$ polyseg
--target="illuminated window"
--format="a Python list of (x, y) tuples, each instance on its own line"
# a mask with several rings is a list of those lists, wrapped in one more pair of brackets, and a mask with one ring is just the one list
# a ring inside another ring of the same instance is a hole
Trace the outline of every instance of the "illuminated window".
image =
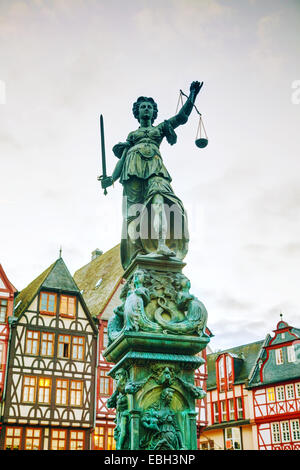
[(23, 385), (23, 402), (29, 403), (33, 403), (35, 402), (36, 390), (36, 377), (26, 376), (24, 376)]
[(37, 355), (39, 351), (39, 332), (37, 331), (32, 331), (28, 330), (27, 333), (26, 338), (25, 354)]
[(61, 405), (67, 405), (68, 403), (68, 380), (61, 379), (57, 379), (56, 382), (56, 404)]
[(280, 431), (279, 423), (271, 423), (271, 427), (272, 439), (273, 443), (279, 443), (281, 442)]
[(290, 440), (290, 436), (289, 423), (288, 421), (284, 421), (280, 423), (281, 428), (282, 442), (289, 442)]
[(42, 377), (38, 379), (38, 403), (48, 404), (50, 403), (51, 395), (51, 379), (49, 378), (44, 378)]
[(40, 312), (48, 314), (55, 315), (56, 311), (56, 294), (47, 293), (45, 292), (41, 292), (40, 297)]
[(114, 439), (114, 429), (112, 427), (108, 427), (107, 430), (107, 450), (115, 450), (116, 448), (116, 443)]
[(76, 297), (72, 296), (61, 295), (60, 300), (60, 308), (59, 313), (62, 315), (68, 316), (73, 318), (75, 317), (76, 309)]
[(283, 356), (283, 352), (282, 348), (275, 350), (276, 362), (277, 365), (280, 365), (284, 363)]
[(70, 356), (70, 347), (71, 337), (67, 335), (59, 335), (58, 340), (58, 357), (63, 358), (69, 358)]
[(84, 432), (82, 431), (71, 431), (70, 434), (70, 450), (83, 450), (84, 448)]
[(5, 360), (4, 355), (4, 343), (2, 342), (0, 342), (0, 370), (2, 370), (4, 363)]
[(2, 323), (6, 321), (6, 318), (8, 306), (8, 301), (5, 299), (0, 299), (0, 322), (2, 322)]
[(94, 449), (97, 450), (105, 450), (105, 434), (104, 429), (106, 429), (102, 426), (97, 426), (95, 427), (94, 436)]
[(41, 335), (41, 355), (44, 356), (49, 356), (49, 357), (53, 356), (54, 348), (54, 334), (52, 333), (42, 332)]
[(271, 388), (267, 388), (267, 402), (274, 402), (275, 400), (275, 392), (274, 387), (269, 387)]
[(58, 430), (52, 430), (51, 433), (51, 449), (49, 450), (65, 450), (66, 446), (66, 430), (62, 430), (56, 429)]
[(100, 395), (109, 395), (109, 385), (110, 381), (109, 377), (106, 376), (106, 371), (104, 370), (100, 370), (99, 387), (99, 391)]
[(241, 450), (241, 436), (240, 429), (238, 428), (225, 428), (224, 430), (225, 444), (225, 449), (228, 450)]
[(292, 420), (291, 422), (292, 440), (295, 441), (299, 441), (300, 439), (300, 430), (299, 419), (295, 419), (297, 420)]
[(70, 405), (73, 406), (82, 406), (82, 395), (83, 383), (80, 381), (71, 381), (70, 390)]
[(284, 390), (284, 386), (277, 386), (276, 389), (276, 395), (277, 401), (283, 401), (285, 398)]
[(21, 442), (21, 440), (22, 428), (14, 427), (7, 427), (6, 430), (5, 442), (4, 449), (7, 450), (20, 450)]
[(286, 398), (289, 399), (293, 399), (295, 395), (294, 394), (294, 388), (293, 384), (289, 384), (285, 386), (286, 394)]
[(84, 337), (80, 337), (74, 336), (72, 339), (72, 359), (75, 360), (83, 360), (84, 358)]
[(26, 429), (25, 440), (25, 450), (40, 450), (41, 446), (41, 429), (28, 428)]
[(288, 362), (294, 362), (296, 361), (294, 345), (291, 345), (287, 347), (287, 352)]

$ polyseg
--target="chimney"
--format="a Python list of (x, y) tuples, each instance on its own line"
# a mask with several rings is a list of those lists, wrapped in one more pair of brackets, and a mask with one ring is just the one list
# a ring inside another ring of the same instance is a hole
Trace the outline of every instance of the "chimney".
[(102, 255), (103, 253), (103, 251), (102, 251), (97, 248), (92, 252), (92, 260), (93, 260)]

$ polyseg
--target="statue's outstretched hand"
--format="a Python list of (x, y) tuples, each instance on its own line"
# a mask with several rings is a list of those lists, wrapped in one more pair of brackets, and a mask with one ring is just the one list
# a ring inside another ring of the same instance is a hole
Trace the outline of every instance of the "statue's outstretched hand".
[(203, 82), (195, 81), (194, 80), (191, 84), (190, 88), (190, 92), (194, 97), (195, 98), (198, 94), (203, 85)]

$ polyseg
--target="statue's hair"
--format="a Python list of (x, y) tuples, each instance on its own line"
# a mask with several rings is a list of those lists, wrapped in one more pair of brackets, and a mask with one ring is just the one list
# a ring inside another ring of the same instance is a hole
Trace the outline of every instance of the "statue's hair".
[(154, 98), (141, 96), (137, 100), (133, 105), (133, 107), (132, 109), (134, 117), (138, 120), (139, 120), (139, 107), (142, 101), (143, 102), (149, 102), (152, 104), (154, 113), (153, 111), (152, 124), (156, 118), (158, 113), (158, 109), (157, 104), (154, 100)]

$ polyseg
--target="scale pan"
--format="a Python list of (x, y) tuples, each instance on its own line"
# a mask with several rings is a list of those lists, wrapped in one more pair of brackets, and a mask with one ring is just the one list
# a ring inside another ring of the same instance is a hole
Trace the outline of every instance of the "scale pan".
[(205, 148), (206, 147), (208, 143), (208, 139), (204, 138), (198, 138), (200, 139), (196, 139), (195, 143), (197, 147), (201, 148)]

